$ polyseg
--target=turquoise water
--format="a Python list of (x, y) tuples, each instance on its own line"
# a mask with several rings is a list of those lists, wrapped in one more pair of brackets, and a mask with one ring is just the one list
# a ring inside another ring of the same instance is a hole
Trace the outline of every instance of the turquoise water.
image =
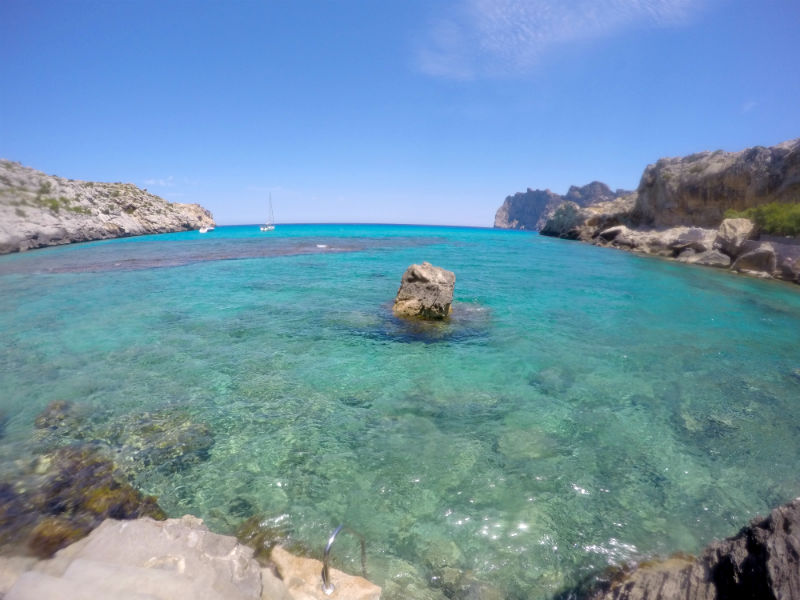
[[(254, 227), (221, 227), (206, 235), (193, 232), (84, 244), (0, 257), (0, 405), (10, 418), (0, 442), (0, 460), (9, 464), (29, 451), (33, 419), (51, 401), (61, 399), (79, 403), (98, 421), (165, 408), (180, 408), (211, 428), (215, 441), (206, 459), (177, 469), (142, 469), (135, 484), (158, 499), (171, 516), (194, 513), (218, 531), (228, 532), (242, 519), (258, 513), (287, 529), (293, 538), (319, 549), (339, 521), (366, 536), (369, 576), (385, 586), (388, 598), (414, 597), (402, 574), (411, 572), (428, 582), (443, 564), (465, 571), (511, 598), (547, 598), (606, 565), (679, 550), (695, 551), (714, 537), (730, 535), (752, 517), (800, 494), (800, 288), (520, 232), (433, 227), (297, 225), (262, 234)], [(456, 272), (454, 319), (443, 327), (418, 328), (392, 318), (391, 304), (406, 266), (426, 260)], [(336, 549), (339, 565), (358, 573), (358, 544), (344, 537)]]

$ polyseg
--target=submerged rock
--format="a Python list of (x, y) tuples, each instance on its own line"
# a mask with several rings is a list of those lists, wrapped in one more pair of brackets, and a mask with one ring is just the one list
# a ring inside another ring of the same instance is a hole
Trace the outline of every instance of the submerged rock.
[(398, 316), (438, 320), (448, 317), (451, 311), (455, 278), (455, 274), (442, 268), (434, 266), (424, 261), (422, 265), (412, 264), (404, 274), (393, 307), (394, 314)]
[(432, 579), (432, 583), (442, 589), (445, 596), (451, 600), (503, 600), (508, 597), (500, 590), (476, 578), (468, 571), (447, 567), (440, 570)]
[(787, 599), (800, 597), (800, 497), (787, 504), (774, 509), (766, 519), (756, 518), (734, 537), (710, 544), (696, 560), (686, 556), (676, 556), (666, 560), (646, 563), (631, 571), (619, 573), (614, 577), (600, 583), (594, 591), (578, 595), (596, 600), (671, 600), (678, 597), (684, 600), (721, 600), (727, 598)]
[(8, 482), (0, 483), (0, 547), (26, 547), (31, 554), (44, 558), (51, 555), (57, 550), (86, 535), (107, 518), (130, 519), (146, 515), (159, 520), (167, 517), (153, 496), (145, 496), (131, 486), (110, 460), (101, 454), (97, 447), (84, 444), (62, 448), (41, 456), (31, 463), (27, 471), (18, 474), (13, 485)]
[(120, 465), (133, 467), (136, 472), (149, 467), (157, 467), (172, 473), (191, 464), (205, 461), (214, 443), (213, 433), (207, 425), (194, 421), (190, 415), (182, 410), (164, 409), (159, 411), (127, 414), (116, 419), (105, 426), (96, 428), (93, 437), (104, 441), (117, 450), (117, 460)]
[(36, 439), (41, 446), (48, 449), (66, 445), (78, 441), (90, 440), (105, 447), (105, 451), (131, 476), (149, 468), (159, 468), (168, 472), (177, 471), (189, 465), (206, 460), (214, 442), (213, 432), (207, 425), (197, 422), (183, 409), (167, 408), (151, 412), (129, 413), (108, 420), (98, 419), (96, 415), (89, 414), (87, 407), (61, 400), (49, 404), (35, 419)]
[(35, 418), (34, 425), (37, 430), (43, 430), (52, 431), (70, 429), (76, 429), (79, 425), (79, 418), (77, 414), (73, 403), (63, 400), (57, 400), (52, 402)]
[[(271, 551), (278, 544), (286, 545), (289, 540), (289, 531), (287, 526), (256, 515), (242, 522), (235, 531), (235, 535), (239, 542), (253, 549), (255, 558), (263, 564), (268, 564)], [(292, 548), (293, 552), (298, 553), (296, 549)]]

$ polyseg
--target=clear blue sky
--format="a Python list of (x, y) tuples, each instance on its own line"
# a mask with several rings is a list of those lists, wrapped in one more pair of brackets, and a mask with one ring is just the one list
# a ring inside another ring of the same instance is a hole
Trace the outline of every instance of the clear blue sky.
[(800, 2), (796, 0), (329, 0), (282, 0), (207, 2), (158, 1), (1, 0), (0, 15), (0, 156), (67, 178), (132, 182), (175, 202), (199, 202), (211, 210), (220, 224), (255, 223), (265, 219), (267, 193), (272, 192), (277, 222), (401, 222), (490, 226), (505, 196), (532, 187), (562, 192), (597, 178), (615, 188), (635, 188), (645, 166), (661, 157), (714, 149), (739, 150), (752, 145), (769, 145), (800, 136)]

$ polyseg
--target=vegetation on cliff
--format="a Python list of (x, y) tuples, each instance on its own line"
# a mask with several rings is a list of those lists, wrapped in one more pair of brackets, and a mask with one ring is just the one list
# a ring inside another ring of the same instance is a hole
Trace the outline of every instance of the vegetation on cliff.
[(189, 230), (214, 225), (213, 216), (198, 204), (171, 203), (132, 184), (126, 183), (105, 183), (67, 179), (47, 174), (8, 160), (0, 160), (0, 254), (53, 245), (118, 237)]
[(800, 202), (792, 203), (785, 203), (773, 202), (767, 204), (739, 211), (729, 209), (725, 214), (725, 218), (747, 218), (754, 222), (760, 231), (767, 234), (785, 236), (800, 236)]

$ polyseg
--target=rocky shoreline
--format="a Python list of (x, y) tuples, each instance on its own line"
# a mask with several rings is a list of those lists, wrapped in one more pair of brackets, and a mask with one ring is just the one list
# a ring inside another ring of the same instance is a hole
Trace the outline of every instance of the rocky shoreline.
[(563, 599), (608, 600), (720, 600), (727, 598), (748, 598), (770, 600), (800, 598), (800, 497), (775, 509), (765, 518), (755, 518), (735, 536), (709, 544), (697, 558), (685, 555), (676, 555), (664, 560), (649, 561), (631, 569), (622, 568), (592, 582), (587, 589), (579, 590), (563, 595)]
[(624, 203), (632, 204), (630, 196), (622, 201), (594, 205), (581, 210), (567, 204), (562, 204), (540, 233), (549, 236), (583, 241), (594, 245), (608, 247), (675, 260), (679, 262), (729, 270), (738, 273), (762, 278), (782, 280), (800, 284), (800, 238), (761, 235), (754, 223), (747, 219), (740, 218), (726, 219), (715, 229), (688, 226), (654, 229), (631, 226)]
[(73, 180), (50, 175), (8, 160), (0, 160), (0, 255), (55, 245), (140, 235), (192, 230), (215, 226), (211, 212), (196, 204), (170, 203), (131, 184), (90, 182)]
[[(800, 283), (800, 235), (770, 235), (751, 220), (740, 218), (725, 219), (728, 211), (745, 211), (776, 204), (790, 207), (800, 205), (800, 138), (769, 147), (757, 147), (738, 152), (704, 152), (684, 157), (662, 159), (646, 168), (636, 191), (613, 199), (580, 203), (565, 199), (541, 214), (540, 234), (673, 259), (685, 263), (726, 269), (743, 274)], [(507, 213), (508, 200), (498, 212), (501, 217)]]
[[(36, 417), (30, 443), (31, 458), (5, 466), (0, 486), (0, 599), (19, 600), (56, 596), (65, 600), (104, 596), (130, 600), (146, 597), (166, 600), (205, 598), (216, 600), (304, 600), (325, 598), (320, 579), (321, 563), (306, 549), (268, 519), (255, 515), (239, 524), (233, 537), (214, 533), (193, 515), (169, 520), (154, 497), (143, 495), (130, 484), (140, 470), (156, 468), (171, 471), (205, 460), (214, 442), (213, 432), (180, 409), (121, 416), (110, 422), (94, 422), (79, 405), (56, 400)], [(596, 575), (582, 585), (556, 596), (562, 600), (712, 600), (729, 597), (790, 598), (800, 596), (800, 498), (773, 510), (766, 519), (757, 518), (733, 537), (711, 543), (697, 558), (681, 554), (617, 568)], [(445, 544), (425, 557), (434, 575), (428, 583), (410, 564), (381, 588), (364, 578), (331, 570), (338, 596), (358, 600), (378, 600), (383, 593), (388, 598), (456, 600), (476, 599), (499, 600), (503, 593), (452, 566), (451, 554), (458, 550)]]
[[(0, 599), (19, 600), (46, 598), (73, 600), (101, 597), (127, 599), (292, 600), (323, 598), (320, 575), (322, 564), (268, 520), (256, 515), (239, 524), (235, 536), (212, 533), (200, 519), (187, 515), (180, 519), (169, 519), (155, 497), (144, 495), (132, 485), (137, 473), (153, 469), (172, 472), (206, 460), (215, 439), (210, 429), (179, 408), (125, 415), (108, 422), (94, 420), (82, 406), (55, 400), (36, 417), (31, 437), (25, 443), (28, 457), (0, 466)], [(363, 578), (331, 569), (332, 581), (342, 596), (359, 600), (378, 600), (382, 589)]]
[[(321, 600), (327, 597), (321, 586), (322, 562), (313, 559), (295, 556), (279, 546), (272, 547), (268, 563), (256, 561), (253, 549), (242, 544), (234, 537), (212, 533), (199, 518), (186, 515), (180, 519), (156, 520), (146, 517), (133, 520), (106, 519), (86, 537), (62, 549), (51, 558), (39, 560), (25, 556), (0, 557), (0, 598), (7, 600), (38, 600), (44, 598), (57, 598), (61, 600), (85, 600), (89, 598), (114, 598), (118, 600), (296, 600)], [(380, 600), (381, 588), (361, 578), (330, 568), (330, 575), (336, 597), (352, 600)]]

